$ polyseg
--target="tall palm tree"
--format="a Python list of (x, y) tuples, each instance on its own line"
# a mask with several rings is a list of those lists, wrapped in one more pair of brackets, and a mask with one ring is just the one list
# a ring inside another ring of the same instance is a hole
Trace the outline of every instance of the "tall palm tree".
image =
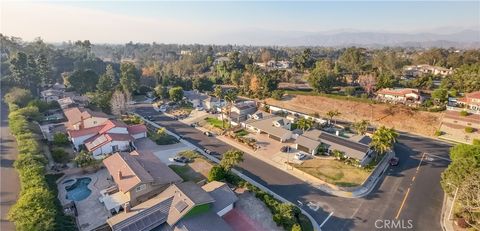
[(353, 123), (353, 126), (357, 133), (357, 134), (364, 135), (365, 135), (367, 131), (369, 126), (370, 126), (370, 122), (367, 120), (361, 120), (361, 121)]
[(392, 149), (393, 145), (396, 141), (397, 136), (398, 138), (398, 133), (392, 128), (387, 128), (384, 126), (379, 127), (374, 133), (372, 137), (372, 140), (370, 144), (370, 147), (380, 155), (384, 155), (387, 151)]
[[(330, 122), (334, 117), (339, 116), (342, 114), (337, 110), (330, 110), (332, 111), (328, 111), (326, 115), (329, 117), (330, 117)], [(336, 125), (336, 121), (335, 119), (335, 123)]]
[(238, 95), (238, 91), (235, 89), (230, 89), (225, 93), (224, 98), (227, 102), (227, 108), (229, 118), (231, 114), (231, 109), (233, 106), (233, 105), (237, 99)]

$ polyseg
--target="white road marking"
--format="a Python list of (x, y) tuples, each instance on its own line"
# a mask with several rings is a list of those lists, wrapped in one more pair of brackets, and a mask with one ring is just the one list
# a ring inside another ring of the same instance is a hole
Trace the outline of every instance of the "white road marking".
[(432, 154), (427, 153), (426, 155), (430, 156), (444, 160), (452, 162), (451, 161), (451, 160), (447, 158)]
[(309, 202), (307, 205), (310, 209), (314, 211), (318, 211), (318, 210), (320, 207), (321, 206), (317, 203)]
[(323, 227), (323, 226), (334, 213), (335, 212), (331, 212), (325, 220), (320, 224), (320, 228)]

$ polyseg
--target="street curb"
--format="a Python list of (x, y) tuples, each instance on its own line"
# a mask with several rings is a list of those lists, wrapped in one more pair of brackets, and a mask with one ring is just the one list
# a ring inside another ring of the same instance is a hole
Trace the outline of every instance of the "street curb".
[[(299, 208), (302, 213), (309, 218), (312, 224), (313, 228), (317, 231), (321, 231), (321, 228), (314, 218), (302, 208), (297, 206), (293, 203), (275, 193), (266, 187), (257, 182), (235, 169), (231, 169), (234, 173), (246, 181), (257, 187), (270, 194), (275, 198), (285, 203), (291, 204)], [(218, 164), (220, 160), (206, 153), (200, 148), (183, 139), (178, 139), (183, 143), (193, 148), (212, 161)], [(144, 121), (158, 128), (163, 128), (159, 125), (146, 119), (137, 113), (133, 112), (133, 114), (140, 117)], [(175, 136), (177, 139), (179, 136), (165, 128), (166, 132), (171, 135)]]

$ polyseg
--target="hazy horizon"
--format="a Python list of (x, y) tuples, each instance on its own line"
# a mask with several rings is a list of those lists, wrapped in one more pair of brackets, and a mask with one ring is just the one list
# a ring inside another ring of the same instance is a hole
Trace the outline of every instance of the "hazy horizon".
[(56, 43), (79, 40), (89, 40), (93, 43), (122, 44), (131, 41), (145, 43), (210, 44), (274, 45), (299, 45), (303, 39), (315, 41), (313, 36), (334, 34), (340, 32), (365, 32), (409, 34), (429, 33), (440, 34), (450, 34), (480, 28), (480, 2), (310, 2), (130, 2), (2, 2), (1, 33), (10, 36), (20, 37), (28, 42), (39, 36), (47, 42)]

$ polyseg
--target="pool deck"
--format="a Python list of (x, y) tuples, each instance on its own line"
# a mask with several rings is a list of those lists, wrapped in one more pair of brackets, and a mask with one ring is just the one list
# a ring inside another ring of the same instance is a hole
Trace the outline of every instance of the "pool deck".
[(72, 185), (70, 184), (63, 185), (66, 180), (78, 178), (88, 177), (92, 179), (88, 186), (92, 193), (85, 199), (80, 201), (75, 202), (78, 211), (77, 222), (80, 230), (84, 231), (88, 231), (106, 223), (106, 221), (110, 216), (109, 212), (105, 208), (103, 204), (99, 202), (98, 198), (101, 196), (100, 191), (114, 184), (112, 181), (108, 180), (109, 174), (106, 169), (101, 169), (94, 173), (66, 175), (57, 185), (58, 189), (58, 197), (62, 205), (70, 203), (70, 200), (67, 200), (66, 197), (67, 192), (65, 188), (66, 185)]

